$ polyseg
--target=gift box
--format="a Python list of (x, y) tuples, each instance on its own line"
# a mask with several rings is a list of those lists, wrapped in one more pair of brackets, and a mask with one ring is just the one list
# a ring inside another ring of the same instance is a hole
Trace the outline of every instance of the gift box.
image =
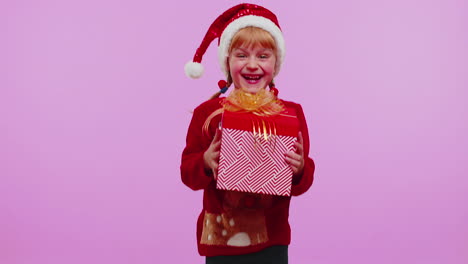
[(222, 127), (220, 156), (217, 179), (217, 189), (274, 195), (290, 196), (293, 172), (285, 160), (285, 154), (294, 149), (294, 143), (296, 142), (299, 129), (299, 123), (294, 109), (287, 108), (283, 113), (272, 116), (260, 116), (252, 113), (224, 111), (222, 119)]

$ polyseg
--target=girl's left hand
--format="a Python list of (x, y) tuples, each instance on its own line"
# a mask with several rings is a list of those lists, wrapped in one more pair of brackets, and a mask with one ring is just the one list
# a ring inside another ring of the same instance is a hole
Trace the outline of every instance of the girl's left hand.
[(298, 134), (298, 141), (295, 142), (295, 146), (296, 150), (295, 152), (291, 151), (285, 154), (286, 155), (285, 159), (286, 161), (290, 166), (292, 170), (294, 175), (298, 175), (302, 174), (304, 166), (304, 158), (303, 139), (302, 134), (300, 131)]

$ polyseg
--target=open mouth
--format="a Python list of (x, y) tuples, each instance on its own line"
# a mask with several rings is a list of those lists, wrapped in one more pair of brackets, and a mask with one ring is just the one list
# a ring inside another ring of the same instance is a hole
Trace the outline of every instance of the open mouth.
[(264, 76), (262, 75), (245, 75), (245, 74), (241, 76), (249, 83), (255, 84), (256, 83)]

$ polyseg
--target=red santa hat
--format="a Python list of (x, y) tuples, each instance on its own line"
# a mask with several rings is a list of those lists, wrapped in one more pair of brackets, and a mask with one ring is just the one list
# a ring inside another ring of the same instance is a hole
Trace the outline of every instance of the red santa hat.
[(239, 4), (227, 10), (216, 19), (209, 28), (201, 44), (197, 50), (193, 59), (185, 65), (185, 71), (186, 75), (194, 79), (199, 78), (203, 75), (204, 69), (201, 63), (203, 56), (210, 44), (214, 39), (218, 38), (218, 55), (220, 66), (227, 78), (229, 75), (226, 62), (228, 55), (228, 51), (233, 37), (240, 29), (251, 26), (260, 28), (270, 33), (276, 42), (277, 50), (275, 75), (278, 74), (281, 65), (284, 59), (285, 51), (285, 47), (284, 40), (276, 15), (269, 10), (258, 5), (250, 4)]

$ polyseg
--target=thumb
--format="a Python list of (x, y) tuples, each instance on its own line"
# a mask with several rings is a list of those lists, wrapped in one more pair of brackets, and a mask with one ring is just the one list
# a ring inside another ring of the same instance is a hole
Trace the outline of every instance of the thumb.
[(220, 140), (221, 136), (221, 132), (219, 128), (217, 130), (216, 128), (215, 134), (213, 140), (213, 142), (216, 142)]
[(298, 140), (300, 144), (303, 144), (303, 138), (302, 133), (300, 130), (298, 133)]

